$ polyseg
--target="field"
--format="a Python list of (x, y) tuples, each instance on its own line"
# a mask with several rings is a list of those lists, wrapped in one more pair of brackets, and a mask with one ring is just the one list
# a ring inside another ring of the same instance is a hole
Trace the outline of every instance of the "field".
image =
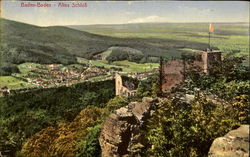
[(35, 85), (27, 83), (27, 82), (22, 79), (22, 78), (26, 76), (30, 73), (31, 73), (32, 69), (34, 69), (41, 64), (31, 63), (24, 63), (19, 65), (18, 66), (19, 71), (20, 69), (20, 73), (14, 73), (10, 76), (0, 76), (0, 85), (2, 86), (6, 86), (11, 89), (23, 88), (32, 87), (36, 87)]
[(142, 64), (131, 62), (124, 60), (126, 61), (116, 61), (109, 64), (108, 61), (104, 60), (89, 60), (82, 58), (78, 58), (79, 63), (83, 63), (90, 64), (94, 66), (102, 66), (106, 68), (113, 68), (111, 67), (117, 68), (121, 68), (123, 72), (130, 73), (135, 73), (146, 72), (151, 71), (156, 68), (160, 66), (159, 65), (158, 63), (148, 63)]
[[(83, 30), (88, 32), (97, 34), (102, 35), (123, 38), (135, 38), (156, 39), (173, 40), (188, 41), (206, 44), (208, 43), (208, 24), (204, 24), (200, 23), (196, 24), (166, 24), (138, 24), (116, 25), (101, 25), (79, 26), (71, 26), (71, 27), (79, 30)], [(230, 52), (237, 53), (237, 55), (248, 55), (249, 51), (249, 28), (248, 24), (242, 23), (222, 24), (224, 23), (214, 23), (215, 32), (211, 34), (211, 46), (219, 49), (223, 52)], [(187, 48), (191, 45), (186, 45)]]
[(14, 89), (19, 88), (34, 87), (34, 86), (27, 83), (26, 82), (12, 76), (0, 76), (0, 85), (3, 86), (7, 86), (9, 88)]
[(152, 71), (154, 69), (159, 67), (159, 64), (157, 63), (150, 63), (140, 64), (132, 62), (126, 61), (117, 61), (113, 63), (114, 65), (118, 66), (123, 67), (123, 72), (131, 73), (138, 72), (145, 72)]

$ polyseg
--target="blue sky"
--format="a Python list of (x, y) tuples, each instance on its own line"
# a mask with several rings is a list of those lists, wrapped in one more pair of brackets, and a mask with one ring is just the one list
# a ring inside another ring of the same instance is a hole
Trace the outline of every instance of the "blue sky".
[[(132, 23), (155, 22), (249, 22), (249, 2), (235, 1), (221, 1), (217, 2), (213, 1), (166, 1), (130, 2), (126, 1), (118, 2), (109, 2), (105, 1), (91, 2), (86, 2), (88, 6), (85, 8), (75, 8), (71, 7), (67, 8), (58, 8), (57, 6), (59, 2), (49, 2), (53, 7), (49, 8), (27, 7), (20, 7), (20, 1), (2, 1), (1, 10), (1, 16), (4, 18), (41, 26), (62, 25), (79, 25), (102, 24), (117, 24)], [(70, 4), (71, 2), (66, 1), (64, 2)], [(38, 3), (34, 1), (29, 3)], [(53, 4), (57, 5), (54, 7)]]

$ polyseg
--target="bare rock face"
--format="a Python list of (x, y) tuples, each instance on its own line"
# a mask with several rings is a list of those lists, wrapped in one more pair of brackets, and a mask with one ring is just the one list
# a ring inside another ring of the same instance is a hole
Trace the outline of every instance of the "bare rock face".
[(213, 143), (208, 154), (209, 157), (248, 157), (249, 155), (249, 125), (241, 125), (238, 129), (234, 130), (233, 130), (228, 133), (223, 137), (216, 138), (213, 142)]
[(145, 122), (149, 117), (152, 104), (156, 101), (151, 98), (143, 98), (142, 102), (133, 102), (128, 105), (117, 110), (107, 118), (104, 124), (99, 140), (101, 146), (102, 152), (102, 157), (114, 157), (127, 156), (134, 148), (136, 144), (136, 148), (143, 145), (140, 145), (140, 141), (141, 137), (140, 130), (143, 126)]

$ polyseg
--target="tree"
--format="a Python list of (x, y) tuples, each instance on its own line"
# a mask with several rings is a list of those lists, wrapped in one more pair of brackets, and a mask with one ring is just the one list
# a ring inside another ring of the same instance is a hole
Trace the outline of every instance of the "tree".
[(186, 157), (193, 156), (206, 156), (210, 146), (213, 140), (217, 137), (222, 136), (231, 129), (239, 125), (239, 121), (236, 117), (232, 116), (232, 108), (228, 106), (226, 107), (219, 104), (214, 104), (211, 102), (206, 101), (205, 97), (199, 97), (189, 104), (182, 103), (177, 97), (173, 100), (168, 100), (160, 104), (147, 125), (146, 136), (146, 141), (145, 145), (147, 146), (145, 156), (158, 156), (171, 157), (182, 156)]
[(109, 101), (106, 105), (107, 109), (112, 112), (113, 111), (127, 105), (128, 103), (128, 102), (127, 98), (120, 96), (116, 96), (116, 97), (110, 100)]
[[(87, 107), (79, 113), (75, 119), (71, 122), (61, 122), (56, 125), (45, 128), (29, 138), (24, 144), (21, 151), (21, 154), (27, 157), (48, 156), (63, 156), (72, 157), (76, 155), (78, 151), (78, 149), (82, 150), (83, 149), (88, 151), (88, 153), (93, 153), (99, 149), (92, 150), (94, 148), (98, 148), (98, 144), (96, 140), (100, 130), (100, 126), (98, 126), (99, 120), (105, 112), (105, 110), (100, 108), (94, 107)], [(84, 143), (80, 149), (77, 145), (78, 140), (80, 143)], [(99, 154), (98, 152), (95, 153)]]
[(139, 98), (150, 96), (153, 97), (159, 96), (161, 93), (159, 86), (160, 86), (159, 83), (159, 77), (154, 75), (150, 76), (145, 80), (142, 80), (139, 84), (137, 89), (136, 96)]
[(250, 72), (248, 68), (243, 65), (242, 64), (244, 58), (240, 57), (225, 57), (221, 63), (214, 63), (213, 67), (210, 71), (209, 75), (200, 72), (200, 71), (197, 66), (195, 66), (191, 65), (186, 74), (186, 78), (184, 86), (187, 90), (188, 91), (194, 91), (195, 88), (198, 88), (204, 91), (209, 92), (229, 101), (232, 97), (237, 96), (244, 94), (248, 94), (249, 84), (248, 76), (250, 75)]
[(86, 130), (88, 130), (88, 134), (86, 136), (84, 140), (79, 143), (78, 142), (79, 151), (76, 156), (79, 157), (100, 157), (101, 155), (101, 150), (100, 145), (98, 139), (99, 135), (101, 131), (101, 125), (97, 125), (93, 127), (90, 127)]

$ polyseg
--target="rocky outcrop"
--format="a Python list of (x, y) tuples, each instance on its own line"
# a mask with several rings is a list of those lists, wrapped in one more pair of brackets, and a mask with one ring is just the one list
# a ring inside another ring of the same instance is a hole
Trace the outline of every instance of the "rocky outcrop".
[(152, 109), (152, 105), (156, 100), (149, 98), (143, 98), (142, 102), (133, 102), (128, 105), (117, 110), (112, 114), (108, 117), (104, 124), (99, 140), (101, 146), (102, 152), (102, 157), (116, 157), (125, 156), (132, 153), (136, 149), (140, 149), (140, 147), (144, 147), (140, 143), (141, 138), (140, 130), (144, 125), (147, 119), (149, 118), (151, 109)]
[(238, 128), (239, 129), (233, 130), (228, 133), (223, 137), (216, 138), (213, 142), (208, 155), (210, 157), (248, 157), (249, 155), (249, 125), (243, 125)]

